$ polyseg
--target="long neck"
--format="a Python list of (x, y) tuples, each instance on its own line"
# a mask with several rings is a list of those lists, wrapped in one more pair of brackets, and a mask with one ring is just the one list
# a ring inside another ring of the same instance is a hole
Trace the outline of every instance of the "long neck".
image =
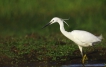
[(70, 33), (66, 31), (65, 31), (63, 22), (61, 22), (60, 24), (59, 22), (60, 28), (60, 30), (64, 36), (65, 36), (69, 39), (73, 40), (73, 35), (72, 37), (71, 33)]
[(65, 31), (63, 22), (59, 22), (60, 28), (60, 32), (61, 30), (62, 34), (66, 36), (66, 34), (69, 32)]

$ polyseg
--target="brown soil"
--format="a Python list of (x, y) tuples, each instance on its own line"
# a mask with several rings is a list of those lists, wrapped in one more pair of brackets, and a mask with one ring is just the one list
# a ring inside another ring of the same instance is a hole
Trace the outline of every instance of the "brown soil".
[[(22, 66), (24, 67), (29, 66), (29, 67), (34, 65), (37, 66), (42, 66), (40, 67), (45, 66), (43, 67), (48, 66), (56, 66), (66, 64), (81, 64), (81, 58), (83, 58), (79, 55), (76, 54), (79, 54), (79, 50), (77, 50), (73, 53), (77, 55), (75, 56), (69, 56), (57, 57), (57, 60), (55, 61), (51, 61), (51, 58), (49, 58), (45, 57), (44, 60), (40, 61), (36, 60), (37, 61), (30, 61), (30, 58), (27, 58), (27, 56), (24, 57), (26, 57), (26, 61), (22, 61), (24, 60), (22, 58), (18, 59), (21, 61), (17, 62), (15, 61), (17, 60), (15, 60), (3, 55), (1, 55), (0, 60), (0, 67), (5, 66), (6, 67), (11, 66), (9, 67), (18, 65), (19, 67)], [(86, 63), (91, 63), (89, 64), (96, 63), (106, 63), (106, 48), (97, 48), (93, 51), (91, 51), (87, 53), (88, 61), (87, 59)], [(36, 59), (36, 56), (32, 56), (31, 58)], [(67, 60), (62, 61), (62, 59), (66, 58), (65, 59)]]

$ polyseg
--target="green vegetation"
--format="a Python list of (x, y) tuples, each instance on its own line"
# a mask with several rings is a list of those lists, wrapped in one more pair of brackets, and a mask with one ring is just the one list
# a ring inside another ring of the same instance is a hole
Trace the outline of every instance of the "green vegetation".
[[(76, 54), (77, 49), (79, 51), (79, 49), (78, 48), (74, 43), (63, 36), (59, 30), (59, 25), (57, 24), (55, 24), (44, 29), (41, 29), (43, 26), (44, 25), (50, 21), (54, 16), (57, 16), (63, 18), (70, 18), (70, 20), (66, 21), (70, 26), (71, 27), (67, 27), (65, 24), (66, 31), (70, 31), (74, 29), (79, 29), (86, 30), (96, 35), (102, 34), (104, 38), (103, 42), (99, 45), (93, 47), (96, 48), (101, 48), (101, 49), (106, 47), (105, 44), (105, 40), (106, 34), (105, 30), (106, 22), (106, 1), (104, 0), (68, 0), (64, 1), (60, 0), (52, 0), (54, 1), (46, 0), (47, 1), (39, 0), (15, 0), (0, 0), (0, 62), (1, 64), (6, 63), (7, 65), (10, 61), (12, 63), (10, 64), (18, 63), (23, 61), (24, 62), (44, 61), (55, 61), (59, 60), (62, 61), (66, 61), (70, 59), (70, 58), (67, 59), (67, 57), (71, 57), (80, 56), (80, 52), (78, 52)], [(90, 46), (90, 50), (84, 48), (85, 52), (96, 51), (91, 47)], [(105, 56), (106, 54), (106, 52), (101, 51), (99, 52), (104, 52), (99, 55)]]

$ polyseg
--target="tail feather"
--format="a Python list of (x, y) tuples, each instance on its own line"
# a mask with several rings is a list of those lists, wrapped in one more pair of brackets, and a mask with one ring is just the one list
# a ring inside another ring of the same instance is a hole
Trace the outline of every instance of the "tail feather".
[(99, 36), (98, 37), (101, 41), (103, 38), (102, 34)]

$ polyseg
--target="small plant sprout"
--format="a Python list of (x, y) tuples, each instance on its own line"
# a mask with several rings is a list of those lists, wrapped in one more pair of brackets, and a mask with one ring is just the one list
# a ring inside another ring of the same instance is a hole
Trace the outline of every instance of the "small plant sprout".
[[(83, 55), (82, 47), (89, 47), (89, 46), (92, 46), (98, 43), (101, 42), (102, 39), (102, 35), (99, 36), (96, 36), (92, 34), (90, 32), (84, 31), (83, 30), (73, 30), (74, 31), (68, 32), (64, 29), (64, 23), (66, 23), (69, 26), (64, 20), (68, 20), (68, 19), (61, 19), (61, 18), (55, 17), (47, 24), (43, 28), (45, 28), (47, 26), (53, 24), (53, 23), (56, 23), (56, 22), (59, 23), (60, 26), (60, 30), (63, 35), (66, 36), (69, 39), (76, 43), (78, 46), (82, 56), (82, 62), (84, 64), (85, 60), (87, 59), (86, 53), (85, 55)], [(65, 22), (63, 23), (63, 22)]]

